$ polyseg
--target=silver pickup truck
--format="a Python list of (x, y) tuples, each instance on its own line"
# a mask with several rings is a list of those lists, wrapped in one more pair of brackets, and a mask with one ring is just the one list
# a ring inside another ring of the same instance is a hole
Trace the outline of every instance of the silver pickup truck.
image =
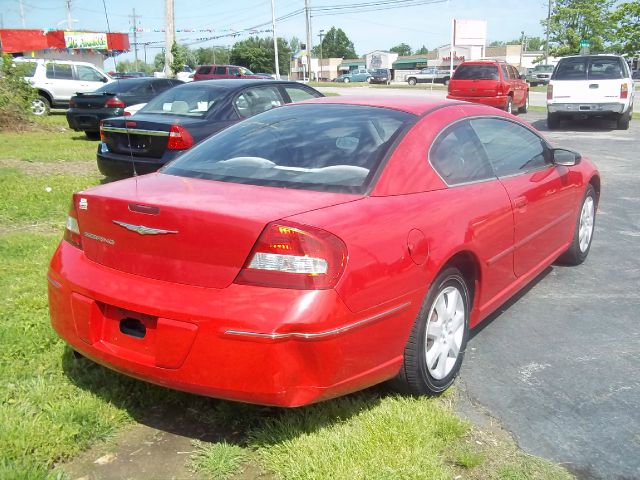
[(424, 68), (418, 73), (407, 75), (406, 79), (409, 85), (415, 85), (418, 83), (442, 83), (445, 85), (447, 85), (450, 79), (450, 74), (449, 70), (442, 70), (435, 68)]

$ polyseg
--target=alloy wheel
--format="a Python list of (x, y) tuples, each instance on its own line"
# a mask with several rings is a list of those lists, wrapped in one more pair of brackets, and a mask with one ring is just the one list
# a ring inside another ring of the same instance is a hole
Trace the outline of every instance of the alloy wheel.
[(427, 322), (426, 333), (426, 366), (431, 376), (438, 381), (444, 378), (453, 370), (459, 354), (463, 338), (465, 325), (465, 304), (461, 292), (455, 286), (448, 286), (439, 293), (430, 310)]
[(580, 216), (579, 230), (578, 235), (579, 245), (581, 252), (586, 252), (589, 247), (593, 232), (594, 226), (594, 218), (595, 214), (594, 201), (592, 197), (588, 196), (583, 204)]

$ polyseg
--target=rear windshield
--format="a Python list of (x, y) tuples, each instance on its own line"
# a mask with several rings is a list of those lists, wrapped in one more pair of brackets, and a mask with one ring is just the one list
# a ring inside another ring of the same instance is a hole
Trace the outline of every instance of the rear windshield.
[(624, 78), (624, 70), (620, 59), (616, 57), (570, 57), (561, 60), (558, 64), (552, 76), (552, 80), (586, 80), (609, 79), (619, 79)]
[(135, 80), (130, 81), (128, 80), (116, 80), (104, 85), (93, 92), (98, 94), (103, 93), (123, 93), (128, 92), (150, 82), (147, 80), (143, 81)]
[(357, 193), (363, 193), (371, 182), (384, 156), (404, 125), (415, 118), (413, 114), (381, 108), (347, 105), (307, 104), (277, 108), (250, 118), (227, 129), (203, 142), (163, 169), (163, 173), (237, 183), (276, 186), (290, 188)]
[(194, 117), (202, 117), (221, 99), (227, 94), (228, 90), (220, 87), (197, 87), (190, 85), (185, 88), (177, 88), (171, 89), (159, 95), (152, 100), (144, 107), (139, 111), (145, 113), (191, 116)]
[(453, 79), (458, 80), (478, 79), (479, 80), (499, 80), (499, 75), (497, 67), (495, 65), (475, 64), (468, 64), (466, 65), (462, 64), (454, 71)]

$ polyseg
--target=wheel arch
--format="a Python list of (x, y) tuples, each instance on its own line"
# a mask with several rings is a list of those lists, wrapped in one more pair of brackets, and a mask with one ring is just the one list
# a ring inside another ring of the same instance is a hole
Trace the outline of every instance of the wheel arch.
[(480, 288), (482, 274), (481, 273), (480, 262), (477, 256), (470, 250), (463, 250), (458, 252), (457, 252), (446, 261), (441, 269), (441, 271), (449, 267), (455, 267), (461, 272), (467, 284), (468, 288), (473, 312), (477, 304), (478, 293)]
[(49, 102), (51, 106), (53, 103), (53, 96), (47, 91), (43, 89), (38, 89), (37, 91), (38, 95), (45, 97)]
[(596, 195), (596, 205), (598, 205), (599, 204), (601, 188), (601, 181), (600, 177), (596, 174), (594, 174), (590, 179), (588, 183), (594, 188)]

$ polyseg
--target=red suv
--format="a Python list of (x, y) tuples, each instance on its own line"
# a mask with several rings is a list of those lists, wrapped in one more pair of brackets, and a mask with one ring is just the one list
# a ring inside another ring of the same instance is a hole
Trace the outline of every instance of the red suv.
[(200, 65), (197, 69), (194, 75), (193, 80), (228, 79), (244, 78), (261, 79), (272, 78), (260, 74), (256, 74), (244, 67), (232, 65)]
[(503, 61), (489, 60), (481, 60), (477, 61), (467, 61), (458, 66), (449, 82), (447, 98), (483, 104), (499, 108), (511, 113), (515, 110), (522, 113), (526, 113), (529, 103), (529, 87), (515, 67)]

